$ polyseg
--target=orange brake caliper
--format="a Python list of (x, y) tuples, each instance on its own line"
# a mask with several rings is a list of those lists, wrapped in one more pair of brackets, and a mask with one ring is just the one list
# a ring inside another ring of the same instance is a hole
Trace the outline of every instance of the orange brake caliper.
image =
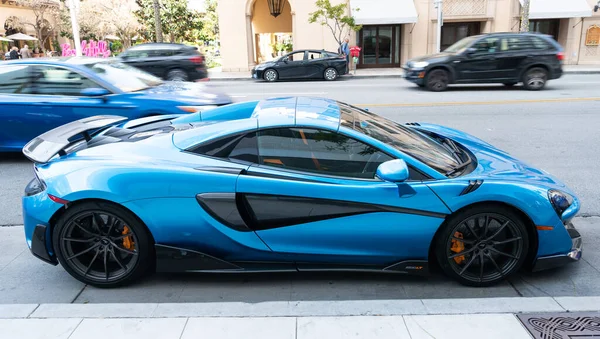
[[(134, 250), (134, 242), (131, 236), (129, 236), (124, 238), (123, 239), (123, 247), (129, 250)], [(130, 233), (129, 227), (125, 225), (122, 232), (122, 235), (126, 235), (126, 234)]]
[[(450, 249), (452, 252), (457, 253), (463, 252), (465, 248), (464, 243), (464, 242), (455, 239), (451, 239), (452, 245)], [(458, 256), (453, 258), (457, 264), (461, 264), (465, 259), (465, 258), (464, 254), (463, 256)], [(459, 232), (455, 232), (454, 236), (455, 238), (464, 239), (463, 234)]]

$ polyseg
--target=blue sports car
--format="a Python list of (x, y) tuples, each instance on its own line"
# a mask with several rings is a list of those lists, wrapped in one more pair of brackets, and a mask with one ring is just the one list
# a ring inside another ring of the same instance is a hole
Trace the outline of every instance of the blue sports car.
[(48, 263), (61, 265), (76, 279), (95, 286), (110, 287), (129, 283), (149, 272), (237, 272), (349, 270), (425, 274), (436, 264), (450, 277), (469, 286), (489, 286), (522, 269), (541, 270), (581, 259), (582, 238), (571, 222), (581, 206), (573, 193), (555, 178), (470, 135), (439, 125), (416, 123), (402, 125), (344, 103), (323, 98), (289, 97), (233, 104), (203, 112), (173, 117), (153, 117), (129, 121), (119, 116), (97, 116), (76, 121), (40, 135), (25, 146), (22, 152), (35, 163), (35, 177), (26, 188), (23, 203), (26, 240), (33, 254)]
[(51, 129), (69, 122), (92, 116), (104, 114), (124, 116), (131, 119), (156, 115), (185, 113), (231, 103), (231, 99), (227, 96), (198, 83), (166, 82), (152, 75), (121, 63), (114, 59), (79, 58), (72, 57), (56, 59), (27, 59), (2, 63), (0, 69), (0, 152), (20, 151), (29, 140)]

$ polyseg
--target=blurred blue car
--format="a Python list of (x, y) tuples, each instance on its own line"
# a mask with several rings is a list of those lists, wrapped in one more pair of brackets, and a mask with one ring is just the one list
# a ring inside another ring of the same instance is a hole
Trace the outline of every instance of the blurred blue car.
[(74, 277), (89, 285), (109, 287), (131, 283), (149, 272), (238, 272), (343, 270), (417, 274), (426, 274), (431, 266), (439, 266), (450, 277), (468, 286), (490, 286), (522, 269), (541, 270), (580, 260), (583, 240), (571, 221), (580, 209), (578, 197), (560, 181), (473, 136), (443, 126), (421, 123), (400, 124), (341, 102), (320, 98), (290, 97), (238, 103), (176, 118), (162, 116), (127, 121), (119, 116), (98, 116), (70, 123), (35, 138), (22, 150), (35, 164), (35, 178), (28, 184), (22, 201), (26, 241), (35, 256), (54, 265), (59, 263)]
[(155, 76), (119, 62), (114, 59), (102, 59), (79, 57), (54, 59), (28, 59), (4, 62), (0, 66), (0, 152), (20, 151), (27, 142), (42, 133), (69, 122), (101, 114), (117, 115), (132, 119), (158, 115), (188, 113), (232, 103), (229, 96), (210, 89), (206, 84), (183, 82), (165, 82)]

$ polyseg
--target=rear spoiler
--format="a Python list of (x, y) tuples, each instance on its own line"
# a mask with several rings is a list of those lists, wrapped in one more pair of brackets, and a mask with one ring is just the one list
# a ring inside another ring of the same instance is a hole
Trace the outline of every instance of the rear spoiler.
[(58, 127), (38, 136), (25, 145), (22, 151), (27, 158), (36, 163), (46, 163), (56, 155), (64, 151), (64, 149), (73, 143), (72, 138), (81, 135), (87, 141), (92, 140), (89, 132), (116, 124), (128, 119), (126, 117), (110, 115), (99, 115), (74, 121)]

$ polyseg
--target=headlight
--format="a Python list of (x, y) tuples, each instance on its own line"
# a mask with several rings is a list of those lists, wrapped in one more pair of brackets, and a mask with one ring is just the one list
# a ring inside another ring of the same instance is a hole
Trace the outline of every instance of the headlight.
[(413, 67), (418, 68), (423, 68), (428, 66), (429, 64), (428, 62), (422, 61), (420, 62), (414, 62), (412, 65)]
[(548, 190), (548, 198), (560, 218), (564, 212), (570, 207), (573, 202), (573, 197), (566, 193), (556, 190)]
[(203, 106), (177, 106), (177, 108), (183, 111), (190, 113), (202, 112), (208, 110), (218, 107), (219, 106), (213, 105), (207, 105)]

